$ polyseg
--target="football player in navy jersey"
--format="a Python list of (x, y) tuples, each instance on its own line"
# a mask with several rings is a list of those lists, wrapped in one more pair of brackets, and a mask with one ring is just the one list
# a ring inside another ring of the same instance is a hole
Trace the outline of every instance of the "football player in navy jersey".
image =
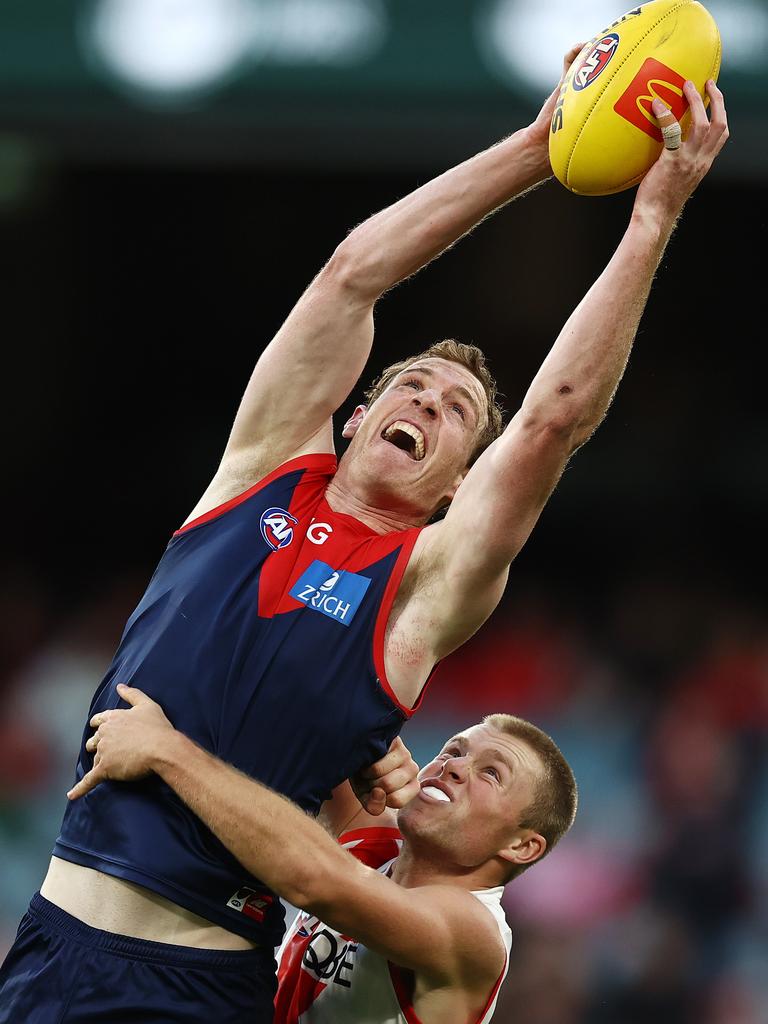
[[(706, 174), (728, 136), (722, 93), (710, 81), (711, 120), (692, 82), (684, 86), (692, 117), (687, 139), (675, 150), (665, 150), (637, 188), (629, 224), (608, 264), (562, 329), (512, 420), (503, 431), (492, 379), (477, 348), (445, 341), (387, 370), (343, 428), (350, 444), (337, 466), (331, 417), (353, 391), (370, 355), (375, 304), (385, 292), (426, 265), (496, 209), (550, 176), (548, 133), (557, 89), (531, 124), (426, 184), (354, 229), (332, 254), (261, 355), (242, 399), (219, 468), (189, 518), (172, 536), (92, 701), (89, 716), (121, 705), (117, 684), (128, 683), (159, 701), (177, 727), (202, 747), (313, 812), (344, 779), (382, 758), (419, 701), (434, 666), (474, 634), (499, 604), (513, 559), (527, 539), (569, 459), (600, 424), (621, 378), (660, 258), (689, 196)], [(248, 1022), (271, 1019), (275, 979), (273, 950), (284, 934), (282, 906), (267, 884), (249, 872), (158, 777), (123, 784), (108, 782), (68, 805), (41, 890), (35, 894), (0, 973), (0, 1024), (68, 1019)], [(94, 766), (85, 724), (75, 781)]]

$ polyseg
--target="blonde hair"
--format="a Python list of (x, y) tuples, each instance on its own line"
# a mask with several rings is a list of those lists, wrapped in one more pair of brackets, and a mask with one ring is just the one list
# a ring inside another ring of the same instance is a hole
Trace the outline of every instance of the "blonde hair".
[[(578, 804), (578, 788), (573, 772), (559, 748), (549, 735), (530, 722), (509, 714), (497, 713), (484, 716), (482, 724), (521, 740), (535, 752), (541, 762), (543, 770), (538, 779), (533, 800), (521, 814), (520, 827), (530, 829), (546, 838), (546, 851), (535, 863), (552, 850), (557, 843), (573, 824)], [(533, 864), (522, 866), (515, 865), (508, 876), (508, 880), (516, 877)]]

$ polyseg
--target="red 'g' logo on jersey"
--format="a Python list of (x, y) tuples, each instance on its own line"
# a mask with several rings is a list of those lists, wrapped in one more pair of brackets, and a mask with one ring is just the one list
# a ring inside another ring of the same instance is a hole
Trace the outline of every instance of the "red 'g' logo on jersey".
[(609, 33), (596, 42), (576, 68), (572, 77), (572, 86), (575, 91), (580, 91), (592, 84), (605, 68), (615, 54), (619, 41), (618, 33)]
[(652, 111), (651, 105), (653, 98), (658, 97), (670, 108), (678, 122), (689, 107), (683, 93), (684, 78), (668, 66), (653, 58), (647, 58), (627, 88), (614, 105), (614, 111), (622, 117), (660, 143), (664, 140)]

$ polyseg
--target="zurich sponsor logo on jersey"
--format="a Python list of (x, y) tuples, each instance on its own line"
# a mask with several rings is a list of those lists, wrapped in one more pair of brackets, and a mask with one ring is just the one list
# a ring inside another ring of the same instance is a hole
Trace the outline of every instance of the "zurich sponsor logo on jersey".
[(274, 551), (286, 547), (292, 542), (294, 535), (293, 526), (298, 525), (298, 520), (292, 516), (284, 509), (277, 507), (272, 507), (262, 513), (260, 522), (261, 532), (265, 541)]
[(344, 625), (349, 626), (357, 611), (371, 582), (369, 578), (344, 570), (335, 570), (329, 565), (316, 559), (301, 576), (290, 591), (290, 596), (303, 603), (309, 608), (325, 615)]

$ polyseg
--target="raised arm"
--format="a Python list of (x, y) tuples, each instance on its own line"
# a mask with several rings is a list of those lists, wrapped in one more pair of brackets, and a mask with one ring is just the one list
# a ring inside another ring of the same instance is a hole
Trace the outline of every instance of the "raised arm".
[[(495, 607), (506, 580), (508, 567), (526, 541), (571, 455), (588, 440), (604, 417), (623, 374), (657, 268), (687, 199), (708, 171), (728, 136), (723, 96), (712, 81), (707, 85), (713, 115), (709, 121), (701, 98), (690, 81), (684, 87), (693, 117), (688, 137), (677, 151), (665, 150), (638, 187), (629, 224), (611, 260), (566, 323), (532, 383), (519, 410), (502, 436), (481, 455), (462, 483), (443, 522), (426, 530), (420, 571), (442, 581), (438, 592), (426, 587), (423, 598), (431, 602), (431, 619), (439, 624), (434, 655), (441, 658), (475, 631)], [(477, 598), (471, 603), (462, 599), (469, 591)], [(653, 101), (657, 116), (666, 108)], [(461, 595), (460, 603), (453, 603), (453, 595)], [(472, 545), (461, 541), (471, 535)]]
[(98, 730), (88, 741), (87, 748), (95, 753), (93, 768), (67, 795), (77, 800), (105, 779), (128, 780), (155, 771), (223, 842), (235, 857), (254, 875), (295, 906), (307, 910), (338, 931), (354, 938), (401, 966), (419, 971), (433, 984), (484, 992), (496, 980), (504, 962), (504, 951), (491, 917), (469, 893), (453, 886), (429, 885), (407, 889), (360, 863), (334, 841), (324, 828), (290, 801), (214, 757), (172, 727), (159, 706), (139, 690), (120, 685), (120, 696), (133, 707), (99, 713), (90, 722)]
[[(548, 158), (548, 128), (557, 88), (532, 124), (450, 170), (363, 222), (348, 235), (306, 290), (259, 359), (241, 401), (219, 470), (190, 519), (232, 496), (288, 458), (305, 453), (331, 451), (334, 445), (330, 418), (352, 391), (369, 357), (373, 336), (373, 308), (379, 296), (429, 263), (499, 207), (552, 174)], [(578, 50), (576, 46), (565, 58), (566, 69)]]

